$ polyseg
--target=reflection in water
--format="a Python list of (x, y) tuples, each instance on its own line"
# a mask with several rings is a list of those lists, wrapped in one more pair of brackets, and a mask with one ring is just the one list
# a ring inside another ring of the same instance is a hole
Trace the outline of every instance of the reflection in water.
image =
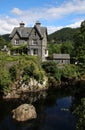
[[(16, 98), (16, 100), (2, 101), (0, 104), (0, 130), (75, 130), (75, 119), (70, 110), (72, 103), (72, 96), (69, 95), (71, 94), (66, 94), (66, 92), (59, 90), (59, 91), (55, 89), (53, 92), (52, 90), (47, 92), (45, 91), (34, 93), (25, 93), (23, 97), (24, 98), (22, 98), (18, 100)], [(23, 103), (32, 103), (36, 108), (38, 116), (37, 119), (34, 120), (21, 123), (15, 122), (17, 121), (12, 120), (10, 113), (12, 110), (22, 104)]]
[(42, 129), (44, 130), (48, 129), (49, 130), (58, 130), (56, 129), (61, 130), (74, 130), (75, 126), (74, 118), (71, 113), (70, 110), (71, 101), (71, 97), (65, 97), (60, 99), (59, 99), (55, 102), (57, 103), (53, 105), (55, 106), (49, 107), (46, 109), (46, 124), (44, 128)]
[(1, 122), (0, 126), (0, 130), (17, 130), (17, 128), (14, 124), (13, 120), (8, 116)]

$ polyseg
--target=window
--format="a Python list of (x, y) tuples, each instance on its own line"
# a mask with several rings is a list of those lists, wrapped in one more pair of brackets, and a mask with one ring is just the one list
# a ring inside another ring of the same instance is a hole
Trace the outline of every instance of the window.
[(15, 41), (15, 45), (19, 45), (19, 39), (16, 39)]
[(37, 45), (37, 40), (32, 40), (32, 45)]
[(38, 55), (38, 49), (34, 49), (33, 52), (34, 55)]
[(36, 39), (33, 43), (35, 46), (37, 43)]
[(45, 49), (45, 54), (47, 54), (47, 49)]

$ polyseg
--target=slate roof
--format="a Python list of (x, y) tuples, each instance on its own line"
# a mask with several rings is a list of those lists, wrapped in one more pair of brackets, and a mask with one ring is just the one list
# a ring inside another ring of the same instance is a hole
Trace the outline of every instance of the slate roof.
[(70, 59), (70, 55), (68, 54), (53, 54), (53, 59)]
[(37, 26), (35, 23), (34, 27), (15, 27), (9, 37), (12, 38), (13, 38), (13, 37), (17, 32), (21, 39), (22, 38), (28, 38), (30, 35), (33, 28), (35, 28), (41, 38), (43, 38), (43, 35), (45, 31), (47, 34), (47, 28), (45, 27)]
[(16, 34), (14, 33), (18, 33), (18, 35), (22, 38), (28, 38), (28, 37), (30, 33), (32, 28), (22, 27), (24, 28), (16, 27), (15, 27), (9, 37), (11, 38)]

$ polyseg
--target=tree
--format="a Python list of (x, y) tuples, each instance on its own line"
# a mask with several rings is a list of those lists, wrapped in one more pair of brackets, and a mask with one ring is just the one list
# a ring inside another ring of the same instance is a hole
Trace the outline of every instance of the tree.
[[(77, 32), (74, 36), (74, 55), (76, 58), (78, 62), (80, 62), (85, 63), (85, 22), (84, 20), (81, 24), (80, 31)], [(81, 59), (82, 59), (82, 60), (81, 61)]]
[(65, 53), (64, 54), (66, 53), (71, 54), (73, 50), (74, 46), (73, 48), (73, 43), (69, 41), (64, 43), (63, 43), (61, 47), (61, 53)]
[(81, 101), (79, 105), (77, 106), (76, 107), (73, 111), (73, 114), (77, 117), (78, 121), (77, 119), (76, 129), (79, 130), (84, 130), (85, 128), (85, 98), (81, 98)]
[(8, 44), (6, 42), (2, 37), (1, 35), (0, 38), (0, 51), (4, 46), (4, 45)]
[(84, 33), (85, 35), (85, 19), (81, 24), (81, 28), (79, 29), (81, 29), (81, 33)]
[(48, 43), (49, 56), (52, 56), (53, 53), (61, 53), (61, 48), (62, 44), (58, 44)]

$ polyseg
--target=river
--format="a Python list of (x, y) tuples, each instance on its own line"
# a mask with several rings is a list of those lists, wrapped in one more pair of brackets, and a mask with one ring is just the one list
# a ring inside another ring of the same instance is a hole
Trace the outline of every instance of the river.
[[(78, 89), (76, 94), (76, 89), (74, 91), (72, 88), (72, 91), (67, 89), (51, 89), (47, 91), (44, 91), (36, 93), (31, 93), (27, 94), (28, 96), (28, 98), (24, 99), (19, 99), (1, 100), (0, 103), (0, 130), (77, 130), (75, 129), (76, 123), (76, 119), (72, 113), (72, 107), (75, 102), (74, 103), (74, 99), (78, 97), (78, 96)], [(32, 103), (35, 107), (38, 115), (37, 119), (30, 121), (24, 122), (22, 123), (14, 121), (11, 117), (11, 111), (22, 103)], [(79, 95), (80, 97), (80, 94)]]

